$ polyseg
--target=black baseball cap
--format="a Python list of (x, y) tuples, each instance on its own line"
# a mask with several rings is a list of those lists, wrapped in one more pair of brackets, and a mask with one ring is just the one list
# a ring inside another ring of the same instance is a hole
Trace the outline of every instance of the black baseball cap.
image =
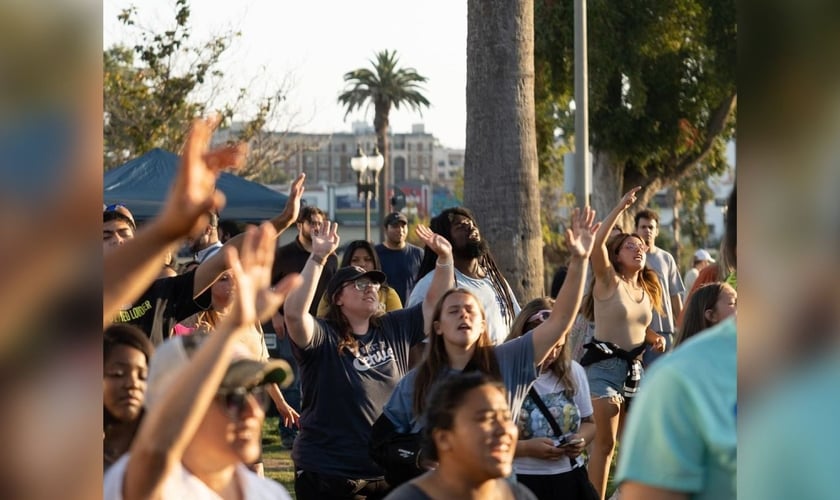
[(372, 281), (380, 284), (386, 282), (386, 276), (383, 272), (376, 270), (368, 271), (358, 266), (349, 266), (338, 269), (328, 284), (325, 292), (328, 303), (331, 303), (334, 296), (341, 288), (343, 284), (363, 277), (367, 277)]
[(395, 224), (399, 222), (404, 222), (407, 226), (408, 220), (406, 216), (400, 212), (391, 212), (385, 219), (385, 225), (387, 226)]

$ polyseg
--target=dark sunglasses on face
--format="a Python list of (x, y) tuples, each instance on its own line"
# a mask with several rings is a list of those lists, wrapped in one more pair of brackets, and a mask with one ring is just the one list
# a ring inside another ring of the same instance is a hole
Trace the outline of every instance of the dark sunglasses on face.
[(241, 387), (231, 390), (217, 392), (217, 399), (222, 405), (227, 415), (234, 421), (241, 420), (246, 409), (249, 405), (248, 398), (252, 396), (264, 412), (267, 407), (269, 398), (265, 385), (259, 385), (248, 389)]

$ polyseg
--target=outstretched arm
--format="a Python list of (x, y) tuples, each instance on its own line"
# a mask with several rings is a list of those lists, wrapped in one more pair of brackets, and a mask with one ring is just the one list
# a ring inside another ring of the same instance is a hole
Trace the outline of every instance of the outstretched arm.
[(287, 336), (299, 347), (308, 347), (314, 333), (314, 319), (308, 311), (314, 297), (320, 277), (327, 259), (335, 251), (339, 244), (340, 238), (337, 232), (338, 224), (327, 221), (321, 233), (312, 237), (312, 251), (301, 273), (303, 280), (303, 285), (294, 290), (289, 296), (284, 307)]
[(296, 275), (289, 276), (273, 289), (269, 287), (270, 274), (273, 257), (273, 229), (266, 223), (258, 231), (248, 230), (240, 253), (232, 247), (223, 250), (237, 287), (232, 309), (216, 330), (201, 346), (180, 371), (156, 405), (149, 409), (132, 445), (123, 483), (123, 496), (126, 500), (158, 498), (168, 475), (174, 472), (205, 416), (233, 357), (234, 347), (258, 319), (264, 319), (283, 302), (284, 297), (300, 281)]
[[(277, 216), (268, 221), (274, 230), (274, 238), (278, 237), (297, 220), (300, 208), (300, 202), (304, 189), (305, 174), (301, 173), (292, 183), (287, 201), (283, 211)], [(223, 257), (218, 252), (198, 266), (195, 274), (193, 292), (193, 296), (197, 297), (213, 284), (226, 269)], [(241, 248), (244, 234), (239, 234), (228, 241), (224, 245)]]
[(586, 206), (583, 211), (576, 208), (572, 216), (571, 228), (566, 230), (566, 244), (571, 256), (566, 278), (557, 296), (548, 319), (536, 328), (532, 337), (534, 348), (534, 359), (537, 364), (541, 363), (554, 345), (561, 341), (564, 342), (581, 304), (584, 286), (586, 262), (592, 251), (597, 232), (602, 225), (594, 223), (595, 211)]
[(432, 279), (423, 302), (424, 331), (428, 331), (427, 327), (431, 327), (431, 321), (434, 309), (441, 296), (447, 291), (454, 287), (454, 263), (451, 244), (446, 238), (431, 231), (431, 229), (423, 225), (417, 225), (416, 233), (426, 245), (430, 249), (438, 256)]
[(627, 192), (602, 222), (600, 228), (596, 234), (591, 257), (592, 269), (596, 279), (603, 282), (607, 275), (608, 270), (611, 268), (608, 251), (606, 247), (606, 243), (609, 233), (621, 214), (636, 201), (636, 194), (642, 187), (638, 186)]
[(237, 168), (244, 162), (248, 147), (243, 144), (207, 151), (211, 136), (219, 121), (218, 117), (194, 120), (188, 135), (179, 170), (161, 213), (146, 226), (140, 229), (134, 238), (104, 256), (103, 299), (103, 325), (109, 324), (122, 305), (132, 303), (151, 285), (158, 275), (165, 256), (180, 240), (193, 234), (206, 224), (206, 214), (212, 210), (219, 210), (224, 204), (224, 195), (215, 189), (216, 179), (222, 169)]

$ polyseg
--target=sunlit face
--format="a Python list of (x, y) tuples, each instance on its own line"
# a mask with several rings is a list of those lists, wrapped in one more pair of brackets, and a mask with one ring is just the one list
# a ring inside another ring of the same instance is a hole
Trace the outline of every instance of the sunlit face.
[(475, 346), (481, 335), (485, 331), (486, 327), (482, 308), (473, 296), (465, 293), (452, 293), (444, 299), (440, 317), (433, 325), (436, 333), (443, 336), (445, 343), (450, 345), (468, 349)]
[(356, 280), (343, 283), (341, 289), (336, 295), (335, 304), (340, 307), (345, 314), (349, 312), (363, 315), (372, 315), (380, 309), (379, 292), (381, 284), (372, 281), (368, 278), (363, 277)]
[(646, 262), (646, 253), (649, 247), (636, 236), (629, 236), (623, 241), (618, 249), (617, 261), (621, 267), (621, 271), (635, 271), (643, 268)]
[(705, 311), (706, 318), (711, 324), (716, 324), (731, 316), (736, 315), (737, 293), (729, 284), (724, 284), (713, 309)]
[(460, 215), (451, 215), (451, 227), (450, 232), (454, 248), (464, 248), (470, 243), (475, 243), (481, 240), (480, 234), (478, 229), (474, 222), (470, 218)]
[(656, 236), (658, 236), (659, 229), (657, 221), (645, 218), (640, 218), (636, 227), (635, 232), (642, 237), (645, 243), (649, 247), (653, 247)]
[(230, 412), (225, 406), (224, 401), (217, 396), (211, 404), (192, 441), (189, 446), (193, 455), (198, 457), (206, 464), (228, 465), (238, 463), (252, 464), (259, 458), (261, 450), (261, 430), (265, 415), (264, 408), (258, 399), (250, 395), (245, 398), (245, 403), (240, 412)]
[(362, 248), (356, 248), (353, 252), (350, 261), (350, 265), (360, 267), (368, 271), (374, 270), (374, 259), (366, 249)]
[(395, 246), (402, 246), (405, 242), (407, 235), (407, 224), (401, 221), (396, 222), (385, 227), (385, 236), (389, 243)]
[(512, 464), (518, 436), (518, 432), (507, 403), (505, 394), (497, 387), (490, 385), (483, 385), (473, 389), (466, 394), (463, 402), (455, 411), (452, 428), (448, 430), (438, 429), (434, 431), (433, 435), (442, 466), (459, 467), (460, 472), (474, 481), (484, 481), (496, 478), (509, 476), (512, 471)]
[(115, 248), (121, 245), (134, 237), (134, 231), (129, 223), (122, 219), (113, 219), (103, 223), (103, 252), (106, 253)]
[(143, 406), (148, 368), (146, 357), (142, 351), (130, 346), (121, 344), (113, 347), (103, 367), (103, 403), (105, 408), (113, 417), (122, 422), (129, 422), (135, 420), (139, 415)]

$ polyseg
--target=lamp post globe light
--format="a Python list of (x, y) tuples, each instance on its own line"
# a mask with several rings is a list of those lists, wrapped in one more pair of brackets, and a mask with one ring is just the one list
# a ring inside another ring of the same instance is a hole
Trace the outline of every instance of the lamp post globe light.
[(376, 199), (376, 194), (378, 187), (378, 175), (384, 164), (384, 158), (375, 145), (371, 156), (366, 156), (359, 144), (355, 155), (351, 158), (350, 163), (351, 169), (357, 174), (357, 194), (360, 198), (363, 197), (365, 204), (365, 239), (370, 242), (370, 199)]

